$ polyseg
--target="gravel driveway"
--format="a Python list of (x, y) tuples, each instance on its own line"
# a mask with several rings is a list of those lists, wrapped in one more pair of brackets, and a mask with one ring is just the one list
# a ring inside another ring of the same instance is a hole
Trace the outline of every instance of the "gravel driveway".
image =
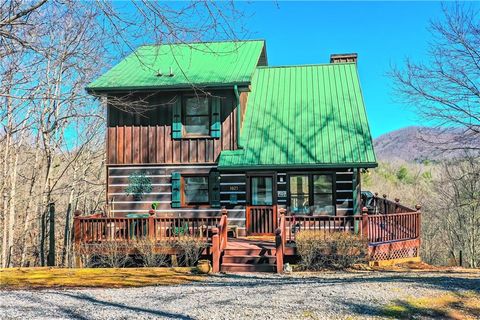
[(390, 302), (411, 297), (430, 296), (448, 292), (456, 293), (466, 291), (480, 292), (480, 278), (478, 274), (458, 273), (424, 273), (367, 272), (351, 273), (339, 272), (318, 274), (297, 274), (289, 276), (281, 276), (273, 274), (233, 274), (208, 277), (206, 281), (181, 285), (121, 289), (46, 290), (28, 291), (0, 291), (0, 318), (5, 319), (305, 319), (376, 318), (379, 308)]

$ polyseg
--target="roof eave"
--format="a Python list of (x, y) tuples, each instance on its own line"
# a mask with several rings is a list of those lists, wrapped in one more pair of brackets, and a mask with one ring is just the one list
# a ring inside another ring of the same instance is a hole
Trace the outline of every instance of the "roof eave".
[(325, 169), (342, 168), (340, 169), (349, 168), (374, 168), (378, 166), (378, 162), (366, 162), (364, 163), (355, 163), (333, 164), (300, 164), (278, 165), (274, 165), (270, 164), (266, 165), (251, 165), (243, 166), (235, 165), (229, 166), (231, 165), (223, 166), (219, 165), (217, 169), (226, 171), (243, 170), (261, 170), (284, 169), (293, 170), (316, 169)]
[(189, 84), (176, 85), (164, 86), (137, 86), (115, 87), (86, 87), (85, 90), (90, 94), (97, 94), (113, 92), (138, 91), (167, 91), (180, 90), (184, 91), (189, 90), (193, 90), (197, 88), (212, 89), (231, 89), (234, 85), (247, 87), (250, 85), (250, 81), (246, 81), (242, 82), (222, 83), (211, 83)]

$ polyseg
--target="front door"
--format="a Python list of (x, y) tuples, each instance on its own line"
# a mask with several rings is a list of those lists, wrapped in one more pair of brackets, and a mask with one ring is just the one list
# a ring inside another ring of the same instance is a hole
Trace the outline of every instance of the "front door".
[(265, 174), (259, 175), (254, 175), (248, 176), (248, 202), (246, 210), (246, 227), (248, 235), (273, 235), (277, 226), (277, 218), (275, 200), (275, 183), (274, 185), (275, 179), (274, 174)]

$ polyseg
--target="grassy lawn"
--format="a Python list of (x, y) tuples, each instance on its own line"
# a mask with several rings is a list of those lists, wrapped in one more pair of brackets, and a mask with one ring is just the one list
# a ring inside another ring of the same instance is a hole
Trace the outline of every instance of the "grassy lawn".
[(200, 281), (205, 277), (194, 273), (194, 268), (88, 268), (78, 269), (56, 268), (10, 268), (8, 269), (0, 269), (0, 289), (59, 288), (97, 287), (103, 288), (138, 287), (142, 286), (182, 284), (193, 281)]
[(386, 306), (382, 311), (384, 316), (399, 319), (410, 319), (420, 317), (438, 318), (447, 319), (477, 319), (480, 312), (480, 295), (474, 292), (468, 292), (464, 293), (450, 293), (432, 297), (412, 298), (404, 300), (399, 300)]

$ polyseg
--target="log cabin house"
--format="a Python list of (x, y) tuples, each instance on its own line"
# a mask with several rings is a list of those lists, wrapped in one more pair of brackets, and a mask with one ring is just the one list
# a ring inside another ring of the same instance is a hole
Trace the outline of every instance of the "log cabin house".
[[(420, 213), (385, 198), (374, 197), (372, 212), (362, 211), (360, 172), (377, 165), (357, 70), (357, 54), (331, 55), (329, 64), (285, 66), (268, 66), (265, 40), (200, 43), (142, 46), (87, 87), (88, 92), (101, 98), (107, 110), (106, 166), (107, 174), (106, 182), (108, 210), (104, 216), (76, 216), (75, 221), (75, 245), (112, 240), (128, 241), (133, 229), (136, 235), (152, 237), (157, 240), (179, 236), (171, 232), (173, 226), (187, 226), (186, 234), (204, 237), (209, 246), (205, 253), (212, 258), (214, 271), (282, 271), (284, 257), (295, 254), (295, 233), (307, 229), (356, 232), (368, 238), (371, 262), (400, 258), (418, 258)], [(145, 180), (148, 187), (132, 195), (128, 188), (136, 177)], [(252, 241), (250, 236), (276, 236), (278, 242)]]

